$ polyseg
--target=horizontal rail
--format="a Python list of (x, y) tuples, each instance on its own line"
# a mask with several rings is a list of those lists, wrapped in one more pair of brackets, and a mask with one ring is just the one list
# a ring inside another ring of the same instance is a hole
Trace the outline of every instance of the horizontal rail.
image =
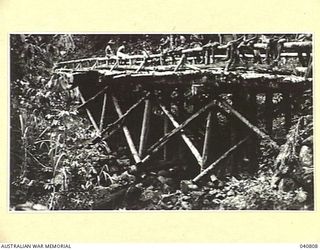
[[(228, 45), (220, 45), (216, 43), (210, 43), (200, 47), (184, 49), (179, 50), (179, 49), (172, 50), (165, 53), (170, 56), (180, 55), (193, 53), (197, 52), (198, 53), (205, 51), (209, 49), (216, 49), (221, 52), (221, 50), (226, 50)], [(298, 56), (298, 52), (303, 52), (312, 48), (312, 41), (301, 41), (299, 42), (286, 42), (282, 45), (284, 49), (295, 50), (300, 50), (294, 53), (284, 53), (280, 55), (287, 56)], [(60, 66), (64, 65), (82, 63), (87, 62), (112, 61), (116, 61), (120, 58), (114, 55), (106, 57), (96, 57), (79, 59), (60, 62), (57, 63), (56, 66)], [(144, 55), (128, 55), (120, 59), (123, 60), (138, 60), (160, 58), (164, 56), (163, 52), (158, 54)], [(266, 43), (257, 43), (253, 45), (253, 49), (261, 50), (265, 50), (269, 44)], [(225, 53), (212, 55), (211, 54), (211, 58), (218, 58), (225, 57)], [(249, 57), (252, 57), (252, 55), (245, 55)], [(191, 57), (186, 59), (188, 60), (193, 58)]]

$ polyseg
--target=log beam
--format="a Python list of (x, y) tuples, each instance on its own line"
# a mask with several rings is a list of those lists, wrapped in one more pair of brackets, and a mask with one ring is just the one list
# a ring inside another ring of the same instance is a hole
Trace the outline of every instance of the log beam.
[(150, 99), (146, 99), (145, 102), (144, 112), (143, 117), (142, 125), (140, 138), (139, 149), (139, 155), (141, 158), (146, 149), (147, 142), (149, 133), (150, 124), (150, 120), (152, 108), (151, 101)]
[(215, 101), (212, 101), (204, 107), (202, 108), (191, 116), (178, 127), (172, 130), (171, 132), (164, 136), (157, 142), (150, 147), (147, 152), (148, 152), (148, 154), (142, 161), (142, 163), (144, 163), (150, 159), (152, 154), (153, 154), (159, 151), (168, 141), (169, 140), (180, 131), (186, 127), (187, 125), (201, 114), (206, 111), (210, 108), (215, 105)]
[(100, 121), (99, 126), (100, 131), (104, 130), (103, 129), (104, 122), (106, 109), (107, 99), (107, 95), (105, 92), (103, 99), (102, 108)]
[[(97, 124), (94, 119), (94, 118), (89, 109), (86, 108), (86, 112), (88, 116), (91, 123), (95, 129), (98, 135), (101, 135), (101, 132)], [(84, 98), (80, 92), (80, 99), (83, 104), (86, 102)]]
[(270, 90), (266, 92), (265, 97), (266, 95), (265, 102), (265, 124), (267, 133), (271, 136), (272, 136), (273, 130), (273, 92)]
[[(120, 117), (114, 122), (108, 125), (101, 133), (101, 134), (104, 138), (105, 139), (109, 138), (111, 134), (118, 130), (120, 125), (125, 122), (125, 119), (141, 104), (150, 94), (149, 92), (144, 96), (137, 102), (133, 105)], [(105, 135), (106, 134), (108, 135)]]
[(289, 90), (288, 90), (283, 93), (284, 97), (284, 105), (285, 123), (285, 128), (287, 133), (288, 133), (292, 125), (292, 109), (291, 105), (292, 101), (291, 98), (291, 94)]
[(271, 137), (262, 131), (257, 127), (252, 124), (243, 116), (236, 110), (223, 100), (220, 97), (218, 103), (218, 107), (219, 107), (227, 113), (230, 113), (237, 118), (245, 125), (251, 130), (259, 136), (260, 138), (268, 140), (272, 146), (276, 149), (279, 149), (279, 145), (274, 141), (270, 138)]
[[(123, 125), (122, 128), (128, 145), (135, 162), (136, 163), (140, 163), (141, 161), (141, 160), (138, 153), (133, 141), (130, 133), (127, 127), (128, 126)], [(113, 103), (116, 111), (120, 119), (123, 115), (123, 114), (121, 110), (120, 106), (116, 97), (114, 96), (112, 96)]]
[[(164, 135), (165, 136), (168, 134), (169, 130), (169, 120), (167, 116), (164, 116), (164, 122), (163, 126), (164, 125), (163, 129)], [(167, 145), (164, 145), (163, 150), (163, 158), (164, 160), (168, 160), (168, 150)]]
[(208, 158), (210, 147), (210, 141), (212, 132), (213, 122), (213, 111), (209, 111), (206, 121), (206, 126), (204, 142), (203, 146), (202, 159), (201, 171), (203, 171), (206, 165)]
[(94, 100), (101, 95), (106, 92), (109, 87), (110, 86), (107, 86), (105, 87), (100, 91), (93, 96), (83, 102), (81, 102), (83, 103), (76, 108), (79, 109), (84, 107), (88, 105), (88, 103), (89, 103)]
[[(202, 158), (199, 152), (192, 142), (183, 132), (184, 131), (180, 131), (180, 134), (183, 140), (189, 148), (193, 155), (197, 161), (200, 167), (202, 166)], [(160, 107), (164, 113), (169, 119), (174, 127), (177, 128), (181, 125), (174, 119), (174, 118), (171, 113), (167, 110), (165, 106), (160, 103), (159, 104)]]
[(205, 176), (214, 170), (216, 166), (229, 156), (232, 153), (242, 145), (249, 137), (247, 137), (243, 139), (242, 140), (232, 147), (221, 156), (214, 162), (208, 167), (204, 170), (191, 181), (196, 182), (197, 182)]

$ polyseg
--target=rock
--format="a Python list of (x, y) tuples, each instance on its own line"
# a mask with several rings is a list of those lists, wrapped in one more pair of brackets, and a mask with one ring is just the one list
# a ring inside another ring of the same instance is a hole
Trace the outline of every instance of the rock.
[(135, 165), (131, 165), (130, 167), (129, 165), (128, 172), (128, 173), (132, 174), (137, 172), (137, 166)]
[(129, 166), (130, 164), (130, 159), (125, 158), (123, 159), (117, 159), (116, 162), (117, 162), (119, 166)]
[(188, 191), (193, 190), (199, 189), (197, 188), (199, 187), (192, 182), (193, 181), (187, 180), (182, 180), (180, 183), (180, 189), (181, 189), (183, 193), (188, 193)]
[(162, 184), (166, 184), (167, 182), (167, 178), (163, 176), (158, 176), (157, 178)]
[(204, 199), (203, 202), (204, 205), (209, 205), (210, 203), (211, 202), (207, 199)]
[(143, 191), (140, 197), (141, 202), (142, 201), (145, 201), (157, 199), (157, 201), (160, 196), (158, 191), (154, 191), (146, 189), (146, 190)]
[(183, 201), (181, 203), (181, 208), (187, 210), (193, 209), (192, 208), (189, 202)]
[(227, 192), (227, 196), (234, 196), (235, 194), (236, 193), (232, 190), (231, 190)]
[(307, 199), (307, 193), (300, 189), (299, 189), (297, 193), (296, 199), (300, 202), (301, 202), (301, 203), (306, 201)]
[(212, 183), (216, 183), (214, 182), (218, 181), (218, 178), (214, 175), (210, 175), (210, 181), (211, 179)]
[(40, 204), (34, 204), (32, 208), (34, 209), (32, 210), (43, 211), (48, 210), (48, 207)]
[(40, 204), (35, 204), (32, 202), (27, 202), (23, 204), (19, 204), (15, 206), (13, 210), (20, 211), (44, 211), (48, 210), (48, 207), (45, 206)]
[(169, 177), (170, 174), (169, 171), (164, 170), (160, 170), (159, 172), (158, 170), (158, 176)]
[(209, 195), (214, 195), (218, 193), (220, 191), (216, 189), (214, 189), (209, 191)]
[(193, 191), (192, 190), (191, 195), (199, 197), (204, 195), (206, 193), (202, 191)]
[(124, 177), (122, 178), (126, 180), (130, 183), (134, 183), (136, 181), (136, 177), (135, 176), (130, 174), (126, 171), (122, 174), (121, 173), (121, 177)]
[(301, 164), (302, 167), (311, 167), (313, 163), (312, 149), (309, 146), (303, 145), (300, 150), (299, 155), (299, 160)]
[(286, 192), (288, 192), (296, 189), (296, 184), (293, 179), (289, 178), (282, 178), (284, 179), (280, 179), (282, 180), (280, 181), (278, 186), (279, 190)]

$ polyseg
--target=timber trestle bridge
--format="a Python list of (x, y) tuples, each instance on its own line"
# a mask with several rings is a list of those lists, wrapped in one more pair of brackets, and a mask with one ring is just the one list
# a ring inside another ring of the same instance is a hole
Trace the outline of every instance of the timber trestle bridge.
[[(227, 161), (232, 175), (241, 172), (244, 165), (245, 170), (252, 173), (257, 171), (257, 163), (259, 143), (262, 139), (274, 149), (279, 150), (279, 142), (273, 135), (273, 124), (275, 116), (273, 97), (279, 92), (282, 97), (281, 107), (284, 131), (290, 129), (296, 110), (295, 101), (301, 97), (304, 91), (312, 89), (312, 78), (307, 67), (299, 67), (289, 70), (284, 70), (273, 63), (265, 64), (255, 64), (251, 62), (255, 56), (248, 50), (243, 54), (232, 52), (232, 42), (225, 45), (214, 42), (200, 47), (170, 51), (165, 54), (113, 56), (90, 58), (61, 62), (55, 66), (55, 73), (70, 77), (72, 88), (79, 87), (81, 103), (78, 107), (86, 112), (96, 132), (97, 137), (92, 139), (93, 143), (104, 142), (109, 152), (116, 151), (119, 145), (125, 143), (130, 151), (132, 163), (138, 171), (146, 171), (152, 162), (176, 159), (187, 162), (194, 169), (193, 174), (188, 177), (197, 183), (210, 173), (219, 177), (227, 171), (220, 163)], [(308, 57), (312, 51), (312, 41), (303, 42), (285, 42), (279, 59), (287, 60), (294, 58), (299, 59)], [(267, 44), (255, 43), (252, 48), (260, 52), (261, 58), (266, 57)]]

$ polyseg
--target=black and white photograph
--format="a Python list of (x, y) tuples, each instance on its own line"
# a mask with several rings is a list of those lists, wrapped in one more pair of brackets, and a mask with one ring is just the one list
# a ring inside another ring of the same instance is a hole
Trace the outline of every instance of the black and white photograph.
[(306, 33), (145, 33), (35, 33), (12, 33), (8, 35), (10, 63), (10, 147), (9, 210), (15, 213), (21, 211), (145, 210), (314, 210), (313, 113), (313, 33)]

